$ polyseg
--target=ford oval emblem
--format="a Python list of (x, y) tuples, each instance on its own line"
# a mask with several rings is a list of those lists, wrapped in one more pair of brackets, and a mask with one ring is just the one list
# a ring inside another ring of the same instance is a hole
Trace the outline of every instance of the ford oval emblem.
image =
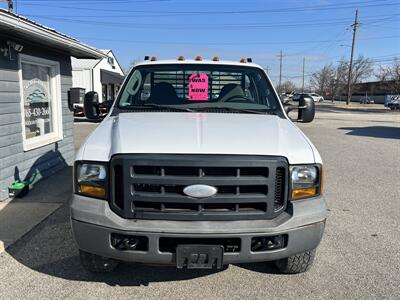
[(200, 184), (194, 184), (196, 185), (191, 185), (184, 188), (183, 192), (188, 196), (195, 198), (207, 198), (212, 196), (216, 194), (217, 192), (217, 188), (212, 186)]

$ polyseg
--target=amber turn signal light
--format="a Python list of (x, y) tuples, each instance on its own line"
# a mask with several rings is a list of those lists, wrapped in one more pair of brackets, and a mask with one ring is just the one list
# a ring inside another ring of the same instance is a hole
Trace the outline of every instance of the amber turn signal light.
[(79, 185), (79, 189), (81, 194), (84, 194), (88, 196), (99, 198), (105, 198), (106, 194), (105, 189), (102, 187), (98, 187), (87, 185)]
[(317, 195), (317, 188), (315, 187), (310, 187), (308, 188), (300, 189), (296, 189), (292, 191), (291, 200), (296, 200), (305, 198), (309, 198)]

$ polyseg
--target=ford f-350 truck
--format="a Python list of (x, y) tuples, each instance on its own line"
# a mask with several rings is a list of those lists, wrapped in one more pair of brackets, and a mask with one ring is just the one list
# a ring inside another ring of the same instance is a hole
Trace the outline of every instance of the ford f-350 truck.
[[(245, 58), (238, 62), (221, 61), (217, 58), (188, 60), (183, 59), (160, 61), (153, 57), (135, 66), (127, 77), (109, 114), (90, 135), (77, 153), (74, 168), (74, 192), (71, 204), (71, 223), (83, 266), (91, 272), (111, 272), (121, 261), (173, 265), (179, 268), (220, 268), (226, 264), (274, 261), (282, 273), (299, 273), (308, 270), (312, 264), (324, 230), (327, 208), (322, 193), (323, 164), (318, 151), (293, 121), (311, 122), (314, 117), (314, 103), (312, 99), (300, 99), (298, 107), (282, 104), (265, 71)], [(87, 93), (85, 100), (85, 115), (90, 119), (99, 119), (97, 93)], [(298, 109), (298, 120), (289, 119), (288, 111)]]

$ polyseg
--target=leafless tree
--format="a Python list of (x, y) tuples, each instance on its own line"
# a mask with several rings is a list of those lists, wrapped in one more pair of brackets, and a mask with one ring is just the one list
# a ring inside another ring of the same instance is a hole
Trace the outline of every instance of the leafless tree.
[(396, 58), (392, 64), (390, 65), (381, 65), (376, 76), (378, 80), (383, 82), (384, 86), (391, 92), (395, 94), (400, 94), (400, 59)]
[[(368, 59), (361, 55), (360, 55), (357, 60), (353, 62), (353, 68), (350, 85), (351, 96), (355, 85), (362, 82), (363, 80), (367, 78), (373, 73), (372, 62)], [(347, 74), (345, 79), (348, 80), (348, 74)], [(345, 64), (348, 65), (348, 63)]]
[(336, 99), (336, 98), (344, 93), (346, 88), (348, 72), (348, 64), (346, 63), (344, 58), (342, 58), (339, 62), (336, 68), (333, 78), (331, 78), (331, 82), (330, 87), (332, 100)]
[(142, 60), (138, 57), (137, 57), (131, 61), (128, 67), (124, 68), (124, 72), (125, 74), (129, 74), (130, 70), (139, 62)]
[[(327, 64), (320, 70), (312, 74), (310, 81), (310, 84), (317, 92), (325, 97), (331, 97), (333, 99), (345, 92), (345, 89), (347, 85), (348, 79), (349, 62), (342, 58), (340, 62), (335, 66), (332, 64)], [(372, 65), (371, 61), (363, 56), (359, 56), (358, 59), (353, 62), (353, 68), (350, 85), (351, 94), (355, 85), (361, 82), (372, 74)]]
[(331, 92), (332, 85), (334, 81), (335, 75), (335, 70), (332, 64), (327, 64), (320, 70), (316, 72), (315, 72), (311, 75), (310, 82), (311, 87), (318, 93), (323, 96), (328, 96)]
[(291, 93), (295, 91), (296, 90), (296, 86), (295, 83), (289, 80), (284, 82), (281, 85), (280, 91), (281, 90), (283, 92), (287, 92)]

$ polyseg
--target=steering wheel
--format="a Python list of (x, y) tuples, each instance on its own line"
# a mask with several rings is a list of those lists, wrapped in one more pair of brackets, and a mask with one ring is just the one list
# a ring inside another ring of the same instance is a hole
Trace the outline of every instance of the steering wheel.
[(223, 101), (221, 102), (226, 102), (243, 103), (247, 103), (252, 102), (249, 99), (243, 96), (239, 95), (234, 95)]

